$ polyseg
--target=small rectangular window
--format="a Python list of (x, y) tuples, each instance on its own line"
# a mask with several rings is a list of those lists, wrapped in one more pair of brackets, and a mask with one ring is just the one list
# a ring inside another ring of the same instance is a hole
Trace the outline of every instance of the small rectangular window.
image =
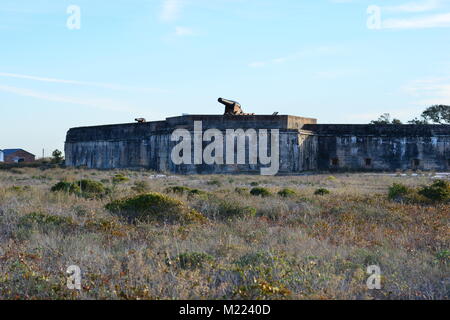
[(365, 165), (367, 166), (371, 166), (372, 164), (372, 159), (368, 158), (366, 158), (365, 161)]
[(331, 165), (334, 166), (338, 166), (339, 164), (339, 160), (338, 158), (335, 158), (331, 159)]
[(412, 163), (413, 165), (413, 167), (417, 167), (420, 166), (420, 160), (418, 159), (413, 159)]

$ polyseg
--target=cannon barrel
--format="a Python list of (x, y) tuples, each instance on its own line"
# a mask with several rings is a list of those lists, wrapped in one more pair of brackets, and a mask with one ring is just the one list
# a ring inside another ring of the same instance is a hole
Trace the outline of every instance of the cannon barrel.
[(220, 98), (219, 97), (218, 102), (227, 106), (233, 106), (235, 105), (240, 106), (240, 104), (238, 102), (226, 99)]

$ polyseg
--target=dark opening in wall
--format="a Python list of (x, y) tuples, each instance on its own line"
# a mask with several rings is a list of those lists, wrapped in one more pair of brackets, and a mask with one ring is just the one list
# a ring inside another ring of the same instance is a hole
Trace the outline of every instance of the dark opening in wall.
[(412, 166), (415, 168), (419, 166), (420, 166), (420, 160), (418, 159), (413, 159), (412, 162)]
[(372, 164), (372, 159), (370, 158), (366, 158), (365, 161), (365, 165), (367, 166), (371, 166)]
[(447, 165), (450, 166), (450, 159), (448, 159), (447, 162), (448, 162)]
[(331, 161), (331, 165), (334, 166), (338, 166), (339, 164), (339, 159), (337, 158), (332, 158)]

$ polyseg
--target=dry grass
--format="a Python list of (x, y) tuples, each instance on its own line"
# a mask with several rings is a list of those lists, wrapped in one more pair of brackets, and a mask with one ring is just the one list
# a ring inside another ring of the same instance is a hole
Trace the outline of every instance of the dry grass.
[[(160, 177), (151, 172), (113, 171), (93, 171), (89, 170), (20, 168), (0, 171), (0, 298), (7, 299), (351, 299), (448, 299), (450, 290), (449, 255), (449, 204), (425, 205), (396, 203), (387, 199), (387, 188), (396, 181), (414, 187), (432, 182), (429, 176), (409, 177), (370, 176), (360, 174), (352, 174), (275, 177), (245, 176), (172, 176)], [(104, 206), (111, 201), (146, 191), (167, 194), (203, 214), (208, 219), (197, 224), (132, 223), (107, 211)], [(50, 192), (50, 188), (60, 180), (75, 181), (89, 179), (101, 182), (109, 189), (107, 195), (99, 198), (88, 199), (72, 194)], [(65, 271), (69, 265), (79, 265), (82, 271), (82, 292), (67, 289)], [(378, 264), (382, 272), (382, 290), (367, 290), (366, 266)], [(272, 195), (266, 197), (254, 196), (248, 192), (257, 185), (270, 190)], [(166, 193), (173, 186), (183, 186), (207, 192)], [(276, 193), (286, 187), (296, 192), (284, 198)], [(328, 195), (313, 195), (320, 187), (331, 191)], [(119, 172), (128, 179), (112, 180)]]

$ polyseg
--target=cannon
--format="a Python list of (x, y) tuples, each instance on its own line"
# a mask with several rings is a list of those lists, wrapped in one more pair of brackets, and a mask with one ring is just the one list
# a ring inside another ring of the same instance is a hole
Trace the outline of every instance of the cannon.
[(145, 123), (146, 121), (146, 119), (144, 118), (136, 118), (135, 121), (139, 123)]
[(225, 110), (224, 115), (254, 115), (254, 113), (244, 113), (241, 106), (238, 102), (231, 100), (220, 98), (218, 100), (219, 103), (225, 105)]

